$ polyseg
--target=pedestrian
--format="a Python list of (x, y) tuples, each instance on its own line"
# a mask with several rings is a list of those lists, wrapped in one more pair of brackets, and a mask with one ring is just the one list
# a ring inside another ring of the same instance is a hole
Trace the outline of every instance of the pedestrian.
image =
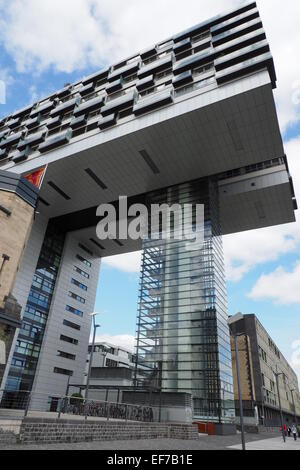
[(300, 439), (300, 423), (297, 427), (298, 432), (298, 436)]
[(290, 426), (289, 425), (287, 430), (288, 434), (288, 437), (291, 437), (292, 430)]
[(297, 439), (297, 429), (295, 425), (296, 424), (293, 424), (292, 429), (292, 433), (294, 437), (295, 442)]

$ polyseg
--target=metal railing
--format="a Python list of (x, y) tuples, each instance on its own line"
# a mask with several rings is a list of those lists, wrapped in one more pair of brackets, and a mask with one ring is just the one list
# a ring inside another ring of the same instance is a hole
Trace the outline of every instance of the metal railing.
[(125, 403), (117, 403), (103, 400), (101, 401), (74, 396), (64, 396), (52, 394), (53, 395), (24, 391), (13, 392), (5, 390), (0, 390), (0, 418), (17, 417), (22, 418), (27, 416), (48, 417), (52, 417), (56, 419), (64, 418), (81, 417), (84, 419), (91, 418), (99, 418), (109, 420), (117, 420), (146, 422), (150, 423), (160, 421), (161, 414), (159, 407), (148, 405), (140, 405)]

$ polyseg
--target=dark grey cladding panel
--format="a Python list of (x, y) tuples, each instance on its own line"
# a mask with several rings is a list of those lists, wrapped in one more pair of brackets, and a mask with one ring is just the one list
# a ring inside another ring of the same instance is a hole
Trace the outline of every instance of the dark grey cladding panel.
[(11, 119), (6, 122), (7, 126), (11, 129), (13, 129), (19, 126), (20, 122), (20, 118), (19, 117), (15, 119)]
[(146, 76), (166, 69), (172, 66), (173, 62), (173, 57), (171, 53), (170, 55), (161, 59), (159, 59), (141, 68), (138, 73), (138, 78), (142, 78), (146, 77)]
[(189, 70), (187, 71), (186, 71), (181, 74), (174, 77), (172, 81), (174, 88), (177, 88), (186, 84), (193, 82), (193, 76), (191, 71)]
[(214, 48), (216, 58), (224, 55), (224, 53), (228, 54), (229, 53), (240, 50), (242, 48), (255, 43), (266, 39), (266, 34), (263, 28), (254, 31), (240, 37), (234, 39), (218, 46)]
[(133, 109), (133, 113), (137, 116), (141, 115), (154, 110), (160, 108), (173, 102), (172, 90), (167, 91), (163, 93), (155, 94), (154, 95), (144, 99), (138, 101), (135, 105)]
[(106, 103), (106, 104), (101, 110), (101, 112), (102, 116), (107, 116), (118, 111), (128, 108), (132, 105), (133, 106), (136, 94), (135, 90), (124, 95), (123, 95), (119, 98), (114, 99)]
[(146, 60), (146, 59), (151, 57), (155, 55), (157, 53), (157, 49), (154, 45), (153, 47), (148, 48), (142, 51), (140, 55), (142, 60)]
[(65, 144), (69, 142), (71, 137), (71, 131), (69, 130), (60, 134), (49, 138), (43, 143), (39, 146), (38, 150), (42, 153), (48, 151)]
[(123, 84), (123, 80), (121, 76), (119, 79), (112, 82), (106, 87), (106, 91), (108, 95), (113, 93), (122, 89)]
[(140, 66), (140, 62), (138, 61), (133, 63), (132, 63), (113, 71), (109, 74), (108, 79), (109, 82), (113, 82), (121, 76), (126, 77), (132, 75), (137, 72)]
[(184, 39), (181, 41), (175, 44), (173, 49), (176, 55), (180, 53), (188, 50), (192, 48), (191, 38), (190, 40), (189, 36), (188, 38)]
[(144, 90), (152, 86), (154, 86), (154, 76), (152, 75), (150, 75), (142, 79), (137, 81), (136, 86), (137, 90), (140, 91)]
[(17, 174), (11, 172), (5, 171), (0, 170), (0, 189), (18, 194), (21, 198), (34, 207), (36, 206), (39, 192), (38, 188), (37, 188), (23, 177)]
[(55, 116), (63, 114), (74, 109), (76, 105), (77, 105), (80, 103), (81, 99), (78, 97), (63, 103), (57, 106), (50, 112), (50, 116), (54, 117)]
[(181, 60), (175, 63), (173, 67), (173, 69), (174, 75), (178, 75), (187, 70), (189, 70), (197, 66), (199, 66), (208, 62), (214, 59), (214, 50), (215, 49), (211, 48), (204, 51), (205, 52), (200, 52), (189, 57)]
[(240, 25), (246, 22), (259, 17), (259, 13), (257, 8), (255, 6), (255, 8), (234, 17), (228, 20), (222, 22), (215, 26), (211, 27), (211, 32), (213, 36), (220, 34), (230, 29)]
[(23, 122), (23, 125), (29, 129), (31, 129), (39, 125), (40, 123), (41, 117), (39, 112), (38, 115), (36, 117), (26, 120), (28, 121)]
[(38, 114), (42, 114), (49, 111), (54, 108), (55, 104), (55, 102), (54, 101), (50, 101), (50, 102), (43, 104), (34, 109), (32, 109), (30, 116), (32, 118), (38, 115)]
[(103, 106), (105, 97), (104, 95), (101, 95), (82, 103), (74, 109), (74, 116), (78, 116), (82, 114), (86, 114), (94, 110), (99, 109)]
[(0, 161), (6, 158), (8, 154), (8, 149), (0, 149)]
[(214, 46), (217, 46), (230, 40), (244, 35), (257, 29), (262, 28), (262, 22), (260, 18), (256, 18), (256, 19), (250, 21), (246, 23), (236, 27), (217, 35), (212, 38), (212, 42)]
[(12, 115), (11, 117), (13, 118), (22, 117), (24, 116), (31, 111), (32, 107), (32, 105), (26, 107), (19, 110), (15, 111)]
[(110, 70), (110, 68), (108, 68), (104, 70), (103, 71), (92, 74), (82, 80), (83, 85), (85, 85), (91, 82), (95, 82), (103, 79), (103, 80), (107, 78)]
[(0, 148), (5, 148), (14, 144), (18, 142), (20, 138), (24, 135), (24, 132), (18, 132), (8, 137), (0, 142)]
[(268, 52), (261, 55), (247, 60), (243, 62), (222, 70), (216, 73), (216, 79), (218, 84), (222, 84), (235, 79), (256, 71), (261, 70), (266, 67), (269, 72), (273, 87), (277, 86), (276, 85), (276, 76), (273, 59), (271, 54), (272, 53)]
[(72, 119), (70, 123), (70, 127), (73, 129), (75, 129), (83, 126), (86, 125), (87, 121), (87, 120), (84, 114), (80, 116)]
[(88, 94), (93, 92), (95, 88), (95, 84), (92, 82), (91, 82), (79, 89), (79, 92), (81, 96), (84, 96)]
[(98, 127), (102, 130), (111, 127), (116, 124), (116, 114), (112, 114), (105, 117), (100, 118), (100, 119), (98, 122)]
[(24, 161), (27, 160), (29, 153), (29, 149), (27, 146), (25, 149), (21, 151), (16, 154), (13, 155), (12, 160), (15, 163), (19, 163)]
[(52, 129), (57, 127), (61, 125), (62, 121), (60, 116), (57, 116), (53, 118), (47, 122), (47, 125), (46, 123), (48, 129)]
[(36, 134), (29, 135), (28, 137), (23, 140), (20, 140), (20, 141), (17, 147), (18, 150), (22, 150), (26, 148), (26, 146), (29, 146), (38, 144), (43, 142), (45, 138), (46, 134), (46, 130), (43, 131)]
[(269, 45), (267, 40), (264, 40), (246, 47), (226, 55), (222, 56), (215, 60), (215, 67), (217, 71), (218, 71), (244, 61), (251, 58), (265, 53), (270, 51)]
[(240, 8), (229, 11), (222, 14), (217, 15), (210, 19), (200, 23), (172, 37), (175, 43), (176, 43), (187, 37), (189, 37), (200, 33), (206, 31), (212, 27), (220, 23), (249, 10), (256, 7), (256, 2), (250, 2)]

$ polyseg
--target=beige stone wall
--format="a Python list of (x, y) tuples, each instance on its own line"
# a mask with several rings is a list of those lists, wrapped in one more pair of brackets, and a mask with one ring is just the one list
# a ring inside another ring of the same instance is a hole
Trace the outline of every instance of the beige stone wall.
[(9, 256), (9, 261), (5, 261), (2, 271), (0, 273), (0, 308), (3, 308), (3, 302), (5, 297), (12, 292), (15, 280), (20, 264), (27, 241), (31, 230), (34, 218), (34, 208), (27, 203), (16, 194), (0, 190), (0, 205), (11, 211), (11, 215), (7, 216), (4, 212), (0, 210), (0, 268), (3, 261), (2, 255), (5, 254)]
[(297, 376), (285, 358), (277, 348), (277, 354), (274, 348), (275, 345), (260, 322), (256, 319), (257, 336), (259, 349), (261, 371), (264, 375), (265, 389), (265, 403), (274, 406), (278, 407), (279, 403), (276, 382), (274, 375), (274, 372), (282, 373), (279, 377), (279, 389), (282, 408), (286, 412), (293, 414), (294, 412), (292, 390), (297, 414), (300, 416), (300, 398), (298, 381)]
[[(238, 343), (239, 362), (241, 379), (242, 397), (243, 401), (248, 401), (255, 400), (255, 396), (253, 374), (253, 370), (251, 354), (250, 343), (249, 338), (245, 335), (237, 337)], [(236, 359), (234, 339), (235, 338), (231, 337), (232, 363), (233, 368), (233, 372), (234, 390), (235, 400), (239, 400), (238, 391), (237, 381), (236, 364)]]

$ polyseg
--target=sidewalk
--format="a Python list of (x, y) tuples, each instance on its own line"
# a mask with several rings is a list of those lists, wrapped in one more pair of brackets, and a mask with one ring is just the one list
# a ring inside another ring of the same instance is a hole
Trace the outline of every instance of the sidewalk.
[[(282, 436), (270, 439), (266, 439), (248, 443), (246, 445), (246, 450), (300, 450), (300, 438), (296, 441), (292, 438), (287, 438), (285, 444), (283, 441)], [(243, 449), (241, 445), (234, 445), (227, 448), (230, 449), (239, 450)]]

